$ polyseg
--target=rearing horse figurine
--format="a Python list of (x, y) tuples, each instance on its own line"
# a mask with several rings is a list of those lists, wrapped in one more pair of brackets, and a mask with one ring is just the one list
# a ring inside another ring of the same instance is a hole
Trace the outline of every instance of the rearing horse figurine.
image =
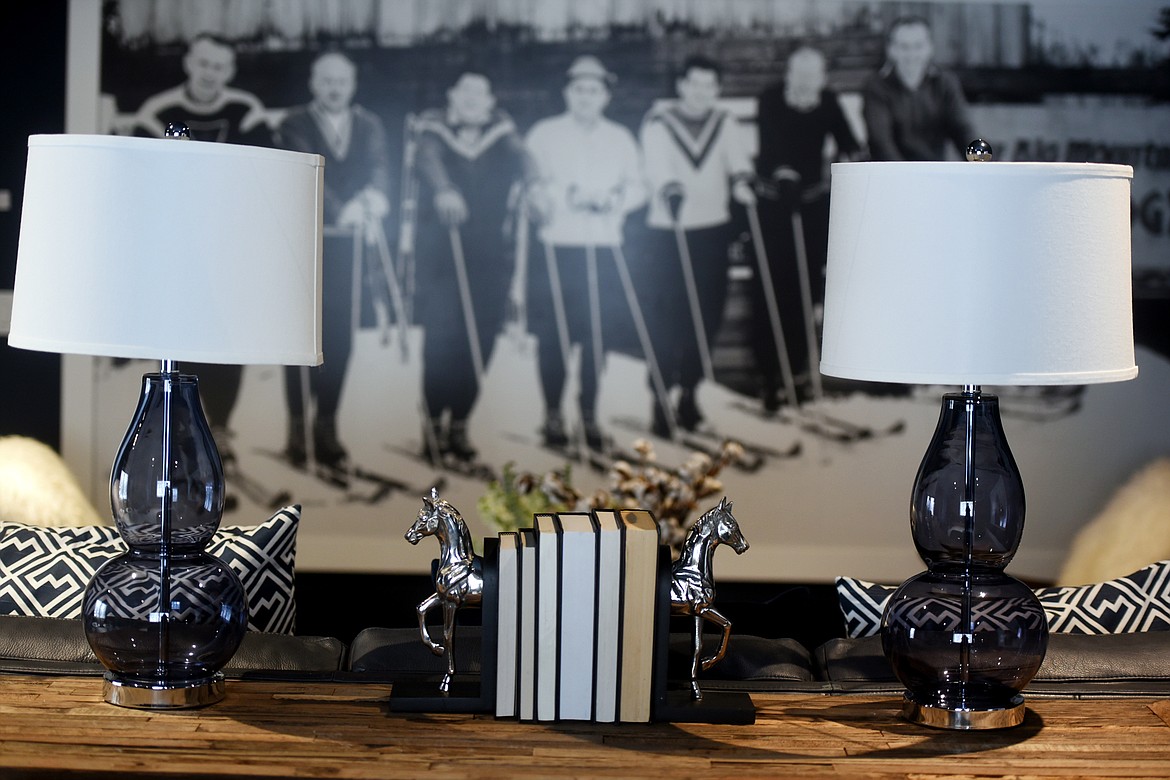
[[(472, 538), (460, 513), (448, 502), (439, 498), (437, 489), (432, 488), (431, 497), (423, 497), (423, 506), (416, 520), (405, 535), (407, 541), (414, 545), (427, 536), (436, 536), (440, 543), (440, 557), (434, 577), (436, 592), (419, 604), (416, 609), (422, 640), (433, 653), (446, 658), (446, 672), (439, 685), (440, 692), (448, 693), (455, 670), (454, 643), (455, 611), (462, 606), (477, 606), (481, 604), (483, 592), (482, 558), (474, 553)], [(443, 609), (443, 644), (433, 641), (426, 625), (427, 613), (441, 602)]]
[[(740, 555), (750, 547), (731, 512), (732, 504), (724, 497), (717, 506), (703, 514), (693, 525), (683, 545), (680, 557), (672, 566), (671, 613), (677, 615), (690, 615), (694, 617), (691, 674), (692, 699), (697, 700), (703, 699), (697, 680), (698, 672), (708, 670), (722, 659), (726, 653), (731, 635), (731, 622), (713, 607), (715, 592), (712, 570), (715, 548), (720, 544), (727, 544)], [(709, 658), (701, 658), (702, 626), (704, 620), (710, 621), (723, 629), (719, 649)]]

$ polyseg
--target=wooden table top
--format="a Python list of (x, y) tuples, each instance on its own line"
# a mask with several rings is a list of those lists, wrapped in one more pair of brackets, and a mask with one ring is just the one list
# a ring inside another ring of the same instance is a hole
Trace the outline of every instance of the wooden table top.
[(935, 778), (1009, 775), (1015, 777), (1170, 777), (1170, 700), (1132, 698), (1092, 699), (1029, 699), (1026, 722), (1015, 729), (991, 732), (949, 732), (912, 725), (897, 718), (901, 702), (891, 697), (806, 694), (753, 694), (758, 721), (749, 727), (684, 724), (524, 724), (485, 716), (389, 714), (386, 704), (389, 685), (229, 681), (227, 699), (212, 707), (196, 711), (154, 712), (124, 709), (102, 703), (100, 679), (0, 675), (0, 778), (59, 777), (64, 771), (157, 777), (232, 776), (365, 778), (574, 776), (638, 778), (735, 777)]

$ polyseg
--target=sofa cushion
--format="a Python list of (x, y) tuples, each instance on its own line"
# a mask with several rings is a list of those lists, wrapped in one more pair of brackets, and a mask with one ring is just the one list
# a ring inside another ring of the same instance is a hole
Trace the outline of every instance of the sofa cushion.
[[(1170, 560), (1157, 562), (1127, 576), (1105, 582), (1087, 585), (1039, 588), (1035, 591), (1045, 611), (1050, 631), (1057, 633), (1087, 634), (1091, 635), (1170, 630)], [(847, 636), (853, 638), (875, 635), (880, 629), (882, 613), (896, 586), (881, 585), (849, 577), (838, 577), (836, 581), (839, 605), (845, 621)]]
[[(98, 675), (106, 671), (87, 643), (82, 620), (20, 616), (0, 616), (0, 671), (22, 673)], [(224, 669), (225, 676), (231, 677), (312, 679), (316, 677), (332, 678), (345, 664), (345, 646), (339, 640), (328, 637), (307, 637), (259, 632), (247, 632), (234, 656)]]
[[(81, 618), (84, 589), (96, 571), (106, 562), (126, 552), (126, 546), (113, 526), (43, 527), (0, 521), (0, 615), (66, 618)], [(250, 630), (271, 633), (292, 633), (295, 628), (294, 569), (300, 506), (281, 508), (265, 522), (255, 526), (220, 526), (207, 549), (239, 575), (247, 597)]]
[[(832, 639), (810, 653), (791, 639), (770, 639), (734, 634), (725, 660), (700, 675), (701, 686), (714, 690), (740, 690), (884, 694), (899, 695), (905, 690), (893, 673), (878, 636)], [(1045, 661), (1025, 692), (1030, 694), (1068, 696), (1095, 695), (1170, 695), (1170, 631), (1105, 635), (1051, 634)], [(393, 683), (436, 677), (444, 671), (444, 660), (430, 653), (422, 643), (416, 628), (368, 628), (359, 633), (352, 643), (349, 669), (357, 679)], [(460, 626), (455, 636), (459, 672), (474, 675), (481, 671), (479, 626)], [(671, 634), (669, 679), (674, 682), (689, 678), (689, 637), (684, 634)]]
[[(791, 639), (775, 639), (733, 634), (725, 657), (713, 668), (701, 674), (701, 680), (707, 682), (744, 682), (758, 684), (745, 687), (769, 688), (772, 682), (813, 682), (810, 653), (798, 642)], [(373, 628), (364, 629), (355, 637), (350, 650), (350, 670), (364, 677), (391, 681), (433, 676), (445, 672), (445, 660), (429, 651), (422, 642), (417, 628)], [(475, 674), (481, 670), (481, 629), (477, 626), (459, 626), (454, 636), (458, 672)], [(668, 654), (670, 679), (689, 677), (691, 639), (689, 635), (671, 633)], [(706, 634), (703, 655), (709, 655), (715, 648), (716, 635)]]
[(89, 500), (66, 463), (55, 450), (35, 439), (23, 435), (0, 436), (0, 518), (9, 521), (41, 526), (112, 525), (113, 519), (99, 513)]
[[(1142, 632), (1105, 635), (1058, 633), (1050, 634), (1046, 655), (1038, 673), (1024, 690), (1027, 695), (1165, 695), (1170, 692), (1170, 632)], [(815, 675), (830, 685), (832, 691), (846, 693), (895, 693), (903, 690), (884, 654), (880, 637), (869, 636), (861, 638), (841, 638), (830, 640), (816, 649), (813, 655)]]
[[(369, 627), (358, 633), (351, 644), (349, 670), (369, 678), (391, 681), (426, 677), (445, 673), (445, 659), (432, 653), (423, 643), (418, 628), (397, 628)], [(458, 673), (477, 674), (481, 671), (481, 627), (459, 625), (454, 635), (455, 655)], [(441, 627), (431, 626), (433, 633), (441, 634)]]
[[(700, 673), (700, 681), (793, 682), (810, 682), (814, 679), (811, 666), (811, 657), (807, 649), (796, 640), (785, 638), (769, 638), (733, 633), (725, 657), (711, 669)], [(670, 679), (689, 679), (693, 650), (693, 638), (689, 634), (671, 633), (668, 673)], [(718, 633), (704, 633), (703, 657), (713, 654), (718, 645)]]

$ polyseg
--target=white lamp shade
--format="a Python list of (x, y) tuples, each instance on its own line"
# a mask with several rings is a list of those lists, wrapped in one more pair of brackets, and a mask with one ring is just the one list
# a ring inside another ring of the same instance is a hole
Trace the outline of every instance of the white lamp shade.
[(829, 375), (863, 380), (923, 384), (1085, 384), (1129, 379), (1136, 376), (1132, 324), (1130, 202), (1131, 169), (1127, 166), (1066, 163), (926, 162), (867, 162), (833, 164), (830, 228), (821, 371)]
[(281, 150), (183, 140), (74, 135), (30, 136), (9, 343), (17, 347), (54, 352), (211, 363), (313, 365), (321, 363), (321, 247), (323, 160), (320, 156)]

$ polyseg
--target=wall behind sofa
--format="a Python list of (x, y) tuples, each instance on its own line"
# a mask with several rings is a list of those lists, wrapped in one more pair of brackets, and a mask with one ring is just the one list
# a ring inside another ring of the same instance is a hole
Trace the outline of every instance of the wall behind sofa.
[[(727, 489), (754, 543), (751, 555), (721, 559), (720, 574), (727, 579), (822, 581), (837, 573), (898, 580), (920, 568), (906, 529), (906, 502), (912, 477), (937, 415), (937, 394), (929, 392), (908, 399), (841, 397), (841, 415), (879, 424), (905, 423), (902, 434), (847, 447), (740, 414), (744, 402), (725, 393), (727, 419), (745, 423), (743, 430), (782, 452), (799, 440), (803, 447), (799, 458), (774, 458), (761, 474), (726, 473)], [(250, 372), (237, 440), (258, 480), (292, 488), (295, 497), (308, 503), (300, 559), (306, 569), (423, 572), (435, 550), (405, 546), (400, 536), (418, 504), (419, 492), (435, 475), (402, 458), (403, 443), (418, 435), (413, 378), (395, 370), (377, 332), (367, 328), (359, 337), (370, 359), (359, 363), (346, 397), (342, 426), (362, 461), (406, 481), (412, 489), (396, 492), (383, 504), (364, 506), (310, 482), (298, 482), (269, 455), (284, 443), (279, 374), (263, 368)], [(1029, 490), (1029, 530), (1015, 572), (1042, 579), (1052, 574), (1072, 532), (1095, 512), (1127, 475), (1170, 447), (1167, 416), (1157, 413), (1170, 381), (1166, 353), (1140, 334), (1142, 377), (1135, 383), (1094, 389), (1069, 399), (1016, 396), (1008, 430)], [(1019, 103), (1038, 102), (1046, 115), (1100, 117), (1101, 131), (1113, 134), (1115, 108), (1133, 109), (1135, 97), (1114, 98), (1096, 85), (1107, 76), (1124, 82), (1129, 75), (1035, 66), (1030, 76), (1060, 76), (1063, 84), (1103, 91), (1105, 96), (1074, 97), (1056, 106), (1043, 97), (1021, 95), (1016, 70), (954, 61), (984, 87), (978, 102), (982, 115), (1023, 116)], [(92, 403), (69, 403), (66, 413), (90, 415), (83, 446), (65, 454), (93, 479), (95, 502), (104, 494), (109, 462), (131, 409), (140, 371), (98, 365), (86, 377), (94, 387)], [(409, 89), (410, 64), (419, 58), (456, 68), (457, 41), (403, 48), (371, 46), (364, 38), (351, 41), (351, 53), (365, 64), (362, 83), (381, 87), (358, 98), (388, 101), (383, 108), (391, 129), (401, 126), (401, 106), (424, 107), (438, 98), (442, 84), (421, 67), (423, 85)], [(537, 470), (552, 461), (530, 444), (538, 419), (529, 410), (531, 378), (516, 372), (493, 388), (508, 387), (489, 400), (531, 418), (511, 421), (504, 435), (481, 439), (481, 447), (499, 449), (498, 465), (519, 450), (518, 467)], [(281, 106), (304, 99), (303, 76), (307, 52), (272, 53), (242, 49), (239, 85), (271, 95)], [(116, 92), (118, 74), (131, 74), (122, 85), (144, 93), (176, 81), (182, 46), (174, 42), (145, 54), (131, 42), (122, 48), (123, 60), (103, 64), (103, 91)], [(643, 56), (622, 59), (622, 38), (614, 38), (604, 51), (623, 69), (623, 84), (642, 87), (624, 98), (641, 110), (649, 96), (662, 93), (653, 68), (638, 78), (628, 75)], [(729, 87), (747, 96), (776, 75), (776, 40), (758, 41), (764, 71), (741, 69)], [(448, 489), (479, 535), (489, 531), (476, 515), (474, 498), (484, 487), (448, 477)], [(528, 46), (528, 50), (549, 55), (541, 74), (560, 68), (570, 53), (599, 45), (591, 40)], [(648, 63), (656, 68), (698, 43), (682, 30), (656, 39), (664, 55)], [(843, 92), (854, 91), (870, 61), (845, 67), (843, 54), (834, 73)], [(535, 116), (548, 107), (530, 103), (518, 73), (511, 92), (500, 99)], [(1141, 302), (1139, 319), (1164, 323), (1167, 298)], [(1025, 122), (1008, 137), (1008, 148), (1019, 155), (1035, 126)], [(280, 58), (296, 67), (274, 87), (269, 83), (284, 70), (269, 68), (266, 61)], [(1165, 267), (1165, 232), (1152, 238), (1148, 230), (1144, 238), (1157, 244), (1156, 262)], [(129, 67), (148, 55), (160, 63), (155, 71)], [(120, 111), (133, 111), (143, 95), (127, 93)], [(1014, 19), (1019, 7), (1054, 3), (998, 3)], [(476, 414), (475, 423), (495, 422), (507, 415)], [(919, 4), (889, 2), (875, 5), (890, 11)], [(1141, 190), (1165, 191), (1162, 178)], [(1109, 0), (1066, 5), (1109, 7)], [(250, 517), (262, 509), (244, 500)], [(634, 364), (637, 389), (646, 383)], [(619, 367), (633, 365), (619, 355)], [(71, 425), (64, 438), (78, 434)]]

